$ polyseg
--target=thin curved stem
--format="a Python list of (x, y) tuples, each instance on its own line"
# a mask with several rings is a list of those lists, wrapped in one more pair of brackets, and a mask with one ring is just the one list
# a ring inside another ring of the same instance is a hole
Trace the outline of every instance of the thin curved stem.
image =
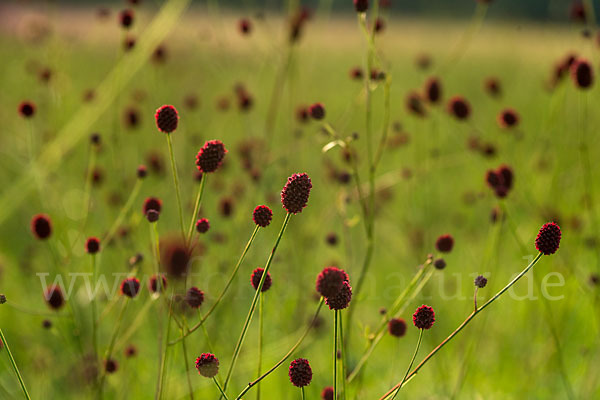
[(119, 214), (106, 235), (102, 241), (107, 244), (109, 243), (114, 236), (117, 230), (121, 224), (127, 213), (131, 208), (141, 188), (142, 183), (142, 179), (137, 179), (131, 193), (128, 198), (126, 202), (119, 212)]
[(205, 182), (207, 178), (207, 174), (203, 172), (202, 176), (196, 199), (193, 213), (191, 219), (187, 234), (186, 242), (187, 248), (190, 245), (193, 234), (194, 227), (200, 206), (205, 185)]
[(13, 369), (16, 374), (25, 398), (30, 400), (30, 396), (28, 392), (22, 377), (16, 363), (12, 353), (9, 345), (5, 337), (1, 328), (0, 329), (0, 338), (5, 347), (7, 352)]
[[(105, 353), (104, 360), (106, 361), (110, 360), (114, 347), (121, 325), (125, 311), (127, 308), (129, 301), (125, 298), (118, 317), (116, 326), (112, 336), (110, 340), (109, 345)], [(103, 398), (102, 397), (106, 375), (106, 370), (107, 369), (103, 368), (100, 380), (99, 387), (99, 398)]]
[[(263, 316), (264, 300), (264, 294), (261, 292), (259, 300), (259, 328), (258, 347), (257, 376), (261, 375), (262, 358), (263, 336), (263, 326), (264, 322), (263, 320), (264, 314)], [(257, 395), (255, 399), (260, 400), (260, 383), (257, 387)]]
[(176, 195), (177, 199), (180, 223), (182, 235), (184, 240), (186, 239), (185, 232), (183, 217), (183, 213), (181, 200), (180, 189), (177, 170), (174, 155), (172, 143), (171, 136), (170, 134), (166, 134), (170, 158), (172, 173), (176, 191)]
[(213, 377), (213, 380), (215, 384), (219, 390), (222, 396), (227, 400), (229, 400), (226, 394), (216, 378), (217, 377)]
[(400, 384), (393, 396), (392, 399), (393, 400), (395, 399), (403, 384), (405, 382), (415, 360), (422, 341), (422, 338), (424, 329), (420, 329), (418, 341), (416, 346), (415, 351), (410, 362), (403, 379)]

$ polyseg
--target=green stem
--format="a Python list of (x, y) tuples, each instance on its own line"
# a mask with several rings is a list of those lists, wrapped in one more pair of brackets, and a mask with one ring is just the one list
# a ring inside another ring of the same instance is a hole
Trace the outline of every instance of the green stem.
[(180, 189), (177, 171), (174, 155), (172, 143), (171, 136), (170, 134), (166, 134), (170, 158), (172, 173), (176, 191), (176, 195), (177, 199), (180, 223), (181, 230), (184, 241), (186, 239), (185, 232), (183, 217), (183, 213), (181, 200)]
[(142, 183), (142, 179), (137, 179), (133, 189), (125, 204), (121, 209), (116, 219), (106, 235), (102, 241), (104, 243), (107, 245), (111, 240), (121, 224), (127, 213), (131, 208), (141, 188)]
[[(340, 346), (341, 356), (341, 392), (342, 396), (341, 397), (345, 400), (346, 396), (346, 353), (344, 350), (343, 346)], [(343, 323), (342, 317), (340, 313), (338, 320), (339, 326), (339, 339), (340, 343), (344, 344)]]
[(305, 400), (305, 394), (304, 387), (301, 387), (301, 399), (304, 400)]
[[(128, 299), (124, 298), (123, 306), (122, 306), (118, 317), (116, 326), (110, 341), (107, 349), (105, 353), (104, 360), (106, 361), (110, 360), (115, 343), (118, 335), (125, 311), (129, 302)], [(107, 369), (103, 368), (99, 385), (99, 398), (103, 397), (102, 395), (104, 387), (104, 384), (106, 376), (106, 370)]]
[[(262, 354), (263, 340), (263, 322), (264, 294), (261, 292), (259, 300), (259, 325), (258, 348), (258, 361), (257, 376), (261, 375)], [(257, 387), (257, 397), (256, 395), (257, 400), (260, 400), (260, 383)]]
[[(194, 398), (193, 394), (193, 390), (190, 373), (190, 369), (189, 367), (187, 350), (185, 340), (184, 338), (181, 342), (182, 344), (183, 357), (186, 371), (187, 380), (189, 392), (190, 399), (193, 400)], [(182, 329), (182, 335), (183, 333), (183, 327)], [(184, 324), (185, 326), (185, 322), (184, 320)]]
[(0, 338), (5, 347), (7, 352), (13, 369), (18, 379), (23, 393), (26, 399), (30, 399), (28, 392), (22, 377), (16, 363), (7, 341), (5, 337), (1, 328), (0, 329)]
[(339, 311), (336, 309), (334, 312), (334, 334), (333, 345), (334, 343), (333, 350), (333, 382), (334, 400), (337, 400), (338, 396), (337, 395), (337, 358), (338, 336), (338, 315)]
[(171, 298), (169, 303), (168, 314), (168, 319), (166, 329), (166, 338), (163, 351), (162, 353), (161, 362), (159, 370), (159, 376), (157, 389), (155, 397), (156, 400), (160, 400), (162, 397), (162, 393), (164, 385), (164, 381), (166, 368), (166, 361), (168, 353), (168, 347), (170, 332), (170, 328), (173, 312), (172, 313), (173, 295), (173, 290), (171, 293)]
[(538, 262), (542, 255), (542, 253), (538, 253), (538, 255), (527, 265), (528, 266), (512, 280), (502, 289), (482, 306), (468, 316), (462, 324), (445, 339), (423, 359), (419, 365), (408, 375), (406, 379), (396, 385), (380, 398), (380, 400), (385, 400), (395, 391), (415, 376), (418, 372), (430, 359), (459, 333), (472, 319), (486, 308), (511, 287), (523, 276)]
[(216, 378), (217, 377), (213, 377), (213, 380), (215, 384), (219, 390), (222, 396), (227, 400), (229, 400), (226, 394)]
[(93, 291), (91, 299), (92, 317), (92, 340), (94, 360), (98, 365), (97, 330), (97, 324), (96, 294), (96, 256), (94, 253), (92, 256), (92, 279)]
[(249, 383), (243, 391), (237, 396), (235, 400), (241, 400), (242, 396), (246, 394), (251, 388), (255, 386), (266, 377), (273, 372), (287, 360), (296, 350), (301, 344), (308, 334), (313, 327), (316, 322), (321, 309), (324, 303), (324, 299), (322, 297), (318, 304), (317, 309), (312, 319), (303, 334), (287, 353), (271, 368), (267, 372), (263, 373), (260, 377), (253, 381)]
[(241, 255), (228, 281), (219, 296), (215, 302), (209, 310), (200, 321), (186, 332), (186, 334), (170, 342), (169, 345), (173, 345), (188, 336), (200, 327), (212, 313), (224, 296), (232, 283), (248, 251), (252, 244), (259, 229), (259, 226), (257, 225), (254, 230)]
[(400, 384), (398, 388), (394, 394), (392, 398), (392, 400), (394, 400), (396, 397), (401, 388), (403, 383), (405, 382), (414, 362), (421, 344), (424, 329), (420, 329), (418, 341), (416, 346), (415, 351), (410, 362), (403, 379)]
[(195, 203), (194, 209), (189, 227), (187, 235), (186, 242), (187, 247), (189, 247), (191, 240), (193, 236), (193, 232), (196, 221), (197, 215), (199, 210), (207, 176), (207, 174), (203, 172)]
[(287, 213), (280, 231), (277, 238), (274, 246), (270, 254), (254, 296), (241, 333), (235, 347), (234, 352), (226, 377), (224, 384), (224, 389), (226, 389), (232, 374), (249, 326), (253, 316), (259, 296), (273, 259), (278, 246), (292, 214), (291, 213)]

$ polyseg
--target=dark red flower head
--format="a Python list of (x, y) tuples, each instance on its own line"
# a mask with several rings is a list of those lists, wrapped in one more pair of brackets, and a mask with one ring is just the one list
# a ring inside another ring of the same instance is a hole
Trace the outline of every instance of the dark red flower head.
[(204, 353), (199, 357), (197, 358), (195, 364), (199, 374), (203, 376), (208, 378), (212, 378), (217, 375), (219, 366), (219, 361), (214, 354), (208, 353)]
[(439, 270), (443, 270), (446, 266), (447, 265), (444, 259), (443, 258), (439, 258), (434, 261), (434, 267)]
[(200, 233), (205, 233), (209, 230), (210, 226), (209, 220), (205, 218), (202, 218), (198, 220), (196, 224), (196, 230)]
[(553, 254), (558, 250), (561, 238), (561, 229), (555, 222), (550, 222), (543, 225), (540, 230), (535, 241), (535, 245), (537, 250), (545, 255), (549, 255)]
[(124, 351), (125, 356), (128, 358), (129, 358), (133, 357), (137, 355), (137, 350), (136, 346), (132, 345), (129, 345)]
[(305, 123), (309, 120), (310, 116), (310, 114), (307, 106), (302, 105), (297, 107), (296, 112), (296, 119), (301, 123)]
[(51, 236), (52, 230), (52, 224), (49, 216), (45, 214), (38, 214), (32, 217), (31, 224), (31, 230), (36, 238), (42, 240), (46, 239)]
[(514, 174), (512, 168), (506, 165), (502, 165), (497, 169), (497, 173), (501, 180), (501, 185), (507, 188), (507, 189), (511, 189), (513, 186), (514, 178)]
[(351, 300), (352, 296), (352, 289), (348, 281), (344, 281), (341, 288), (336, 295), (331, 297), (327, 297), (325, 301), (328, 306), (329, 306), (330, 310), (341, 310), (347, 308)]
[(171, 105), (163, 105), (156, 110), (155, 117), (156, 124), (159, 131), (167, 134), (172, 132), (176, 130), (178, 125), (179, 117), (177, 110)]
[(347, 273), (343, 270), (333, 266), (324, 268), (318, 276), (316, 282), (316, 290), (324, 297), (332, 297), (338, 294), (342, 288), (344, 282), (347, 282), (349, 279)]
[(119, 18), (121, 26), (127, 29), (130, 28), (134, 21), (134, 14), (133, 10), (127, 9), (120, 11)]
[(586, 22), (586, 11), (584, 5), (581, 1), (573, 1), (571, 5), (570, 12), (570, 17), (573, 21), (578, 22)]
[(188, 289), (188, 290), (185, 297), (185, 300), (190, 307), (195, 308), (199, 308), (202, 304), (204, 300), (204, 292), (199, 289), (196, 287), (192, 287)]
[(227, 152), (228, 152), (222, 142), (217, 140), (206, 141), (202, 148), (199, 151), (196, 157), (196, 163), (198, 170), (204, 173), (210, 173), (216, 171), (220, 167)]
[(520, 120), (519, 114), (513, 109), (507, 108), (499, 113), (498, 118), (498, 124), (503, 128), (509, 128), (517, 126)]
[(325, 109), (323, 104), (321, 103), (315, 103), (310, 106), (308, 110), (311, 117), (316, 120), (322, 120), (325, 116)]
[(307, 359), (299, 358), (292, 361), (289, 368), (289, 376), (290, 380), (294, 386), (298, 387), (302, 387), (306, 386), (310, 384), (312, 379), (312, 370)]
[(460, 120), (465, 120), (469, 118), (471, 110), (470, 105), (464, 97), (458, 96), (453, 96), (448, 103), (448, 111), (451, 115)]
[(19, 104), (18, 110), (20, 115), (25, 118), (29, 118), (33, 116), (35, 113), (36, 107), (34, 103), (30, 101), (24, 101)]
[(139, 165), (136, 171), (137, 177), (140, 179), (142, 179), (146, 177), (147, 175), (147, 169), (145, 165)]
[(500, 81), (496, 78), (492, 77), (488, 78), (484, 81), (484, 88), (485, 90), (490, 96), (495, 97), (499, 97), (502, 93)]
[(296, 173), (289, 177), (281, 193), (281, 201), (284, 209), (289, 213), (296, 214), (302, 211), (302, 210), (307, 204), (312, 186), (309, 176), (305, 173), (296, 174)]
[[(251, 283), (254, 289), (257, 290), (260, 283), (260, 281), (264, 272), (264, 268), (256, 268), (253, 272), (251, 276)], [(261, 292), (265, 292), (271, 287), (272, 283), (272, 279), (269, 272), (268, 274), (267, 272), (267, 276), (266, 276), (262, 287)]]
[(362, 13), (367, 11), (369, 4), (368, 0), (353, 0), (353, 2), (356, 12)]
[(139, 292), (140, 288), (140, 282), (137, 278), (133, 277), (129, 277), (131, 278), (127, 278), (122, 281), (120, 289), (122, 294), (130, 298), (134, 298)]
[(446, 253), (451, 251), (453, 247), (454, 243), (454, 240), (452, 236), (448, 234), (444, 234), (444, 235), (439, 236), (437, 240), (436, 241), (436, 249), (440, 252)]
[(405, 101), (408, 111), (417, 116), (424, 117), (427, 113), (427, 112), (423, 103), (423, 100), (420, 94), (412, 90), (407, 96)]
[(86, 252), (90, 254), (94, 254), (100, 251), (100, 241), (98, 238), (94, 237), (89, 237), (91, 238), (88, 238), (85, 244), (85, 248)]
[(435, 314), (433, 308), (426, 305), (423, 305), (418, 308), (413, 315), (413, 322), (415, 326), (419, 329), (430, 329), (433, 325), (435, 321)]
[(272, 210), (268, 206), (264, 205), (259, 205), (254, 209), (253, 216), (253, 220), (255, 224), (261, 227), (267, 227), (270, 223), (272, 219)]
[(362, 80), (364, 76), (363, 70), (359, 67), (354, 67), (350, 70), (349, 74), (352, 80)]
[(106, 373), (111, 374), (117, 371), (118, 369), (118, 363), (116, 360), (112, 359), (108, 359), (104, 361), (104, 366)]
[(432, 77), (428, 79), (425, 85), (425, 97), (429, 103), (436, 104), (441, 100), (442, 96), (442, 88), (440, 80), (436, 77)]
[(152, 223), (159, 221), (160, 213), (155, 210), (151, 209), (146, 213), (146, 217), (149, 222)]
[(321, 400), (334, 400), (334, 392), (333, 387), (329, 387), (331, 386), (324, 388), (321, 393)]
[(45, 300), (50, 308), (57, 310), (61, 308), (64, 304), (65, 300), (61, 288), (57, 285), (54, 284), (47, 287), (44, 293)]
[(159, 213), (161, 212), (162, 205), (162, 201), (158, 198), (154, 197), (149, 197), (145, 199), (143, 206), (143, 214), (145, 215), (149, 212), (147, 211), (153, 210)]
[(583, 59), (577, 59), (572, 65), (570, 69), (571, 73), (571, 77), (575, 85), (579, 88), (586, 89), (590, 88), (593, 84), (594, 79), (593, 70), (590, 64), (587, 60)]
[(383, 19), (381, 18), (377, 18), (375, 22), (374, 29), (375, 32), (378, 33), (382, 32), (385, 28), (385, 23)]
[(480, 275), (476, 277), (474, 281), (474, 285), (478, 288), (484, 288), (487, 284), (487, 280), (484, 276)]
[(401, 337), (405, 335), (406, 329), (406, 323), (403, 319), (397, 318), (392, 318), (388, 323), (388, 332), (393, 336), (397, 337)]
[(172, 277), (178, 279), (186, 276), (190, 266), (190, 261), (194, 255), (191, 251), (195, 248), (190, 249), (185, 242), (181, 238), (177, 237), (178, 238), (168, 238), (162, 241), (160, 245), (161, 267), (162, 265), (167, 272), (170, 279)]
[(252, 29), (252, 25), (250, 20), (246, 18), (244, 18), (239, 20), (238, 25), (239, 29), (242, 34), (246, 35), (250, 34), (250, 33)]
[(160, 281), (157, 275), (152, 275), (149, 280), (148, 284), (149, 290), (153, 293), (159, 293), (164, 291), (167, 287), (167, 279), (164, 275), (160, 275)]

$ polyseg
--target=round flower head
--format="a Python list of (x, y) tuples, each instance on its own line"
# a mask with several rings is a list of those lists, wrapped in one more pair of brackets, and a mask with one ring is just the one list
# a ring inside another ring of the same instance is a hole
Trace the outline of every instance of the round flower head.
[[(251, 276), (251, 283), (254, 289), (257, 290), (260, 283), (260, 281), (264, 272), (264, 268), (256, 268), (253, 272)], [(270, 288), (272, 284), (272, 280), (269, 272), (267, 275), (263, 283), (262, 287), (261, 292), (265, 292)]]
[(221, 165), (227, 151), (222, 142), (218, 140), (212, 140), (206, 142), (204, 145), (199, 151), (196, 157), (196, 163), (198, 170), (204, 173), (208, 173), (216, 171)]
[(353, 2), (356, 12), (360, 13), (365, 12), (367, 11), (369, 4), (368, 0), (353, 0)]
[(426, 305), (422, 305), (417, 309), (413, 315), (413, 324), (419, 329), (430, 329), (433, 325), (435, 321), (435, 314), (433, 308)]
[(406, 106), (409, 111), (413, 114), (420, 117), (424, 117), (427, 113), (425, 108), (420, 94), (413, 91), (408, 94), (406, 98)]
[(302, 210), (307, 204), (312, 186), (310, 179), (306, 173), (297, 174), (295, 173), (289, 178), (281, 193), (281, 201), (284, 209), (289, 213), (296, 214), (302, 211)]
[(185, 297), (185, 300), (190, 307), (195, 308), (199, 308), (202, 304), (204, 300), (204, 293), (196, 287), (192, 287), (188, 289), (188, 290)]
[(501, 181), (502, 179), (500, 175), (494, 170), (487, 170), (485, 179), (487, 183), (490, 187), (494, 189), (499, 186), (501, 185)]
[(156, 124), (159, 131), (168, 134), (176, 130), (178, 125), (179, 117), (177, 110), (171, 105), (164, 105), (156, 110), (155, 117)]
[(34, 236), (38, 239), (42, 240), (46, 239), (51, 236), (52, 230), (52, 224), (49, 216), (45, 214), (38, 214), (33, 217), (31, 221), (31, 230)]
[(138, 178), (141, 179), (145, 178), (147, 175), (147, 170), (146, 166), (142, 165), (139, 165), (136, 172)]
[(89, 237), (86, 242), (85, 247), (86, 252), (90, 254), (94, 254), (100, 251), (100, 242), (98, 238), (94, 237)]
[(310, 106), (308, 110), (311, 117), (316, 120), (322, 120), (325, 116), (325, 109), (322, 103), (314, 103), (314, 104)]
[(436, 249), (440, 252), (446, 253), (451, 251), (453, 247), (454, 243), (454, 240), (452, 236), (448, 234), (444, 234), (444, 235), (439, 236), (436, 242)]
[(167, 280), (165, 276), (164, 275), (160, 275), (160, 282), (157, 275), (154, 275), (150, 277), (148, 284), (149, 290), (153, 293), (158, 293), (162, 292), (166, 289), (167, 285)]
[(507, 189), (511, 189), (513, 185), (514, 179), (514, 174), (512, 168), (506, 165), (502, 165), (497, 169), (497, 173), (501, 180), (501, 185), (507, 188)]
[(498, 124), (503, 128), (509, 128), (516, 127), (520, 120), (519, 114), (514, 110), (509, 108), (500, 112), (498, 116)]
[(361, 68), (359, 67), (354, 67), (350, 70), (349, 74), (351, 79), (356, 80), (362, 80), (364, 76), (364, 74)]
[(246, 18), (242, 18), (244, 19), (239, 20), (238, 25), (240, 32), (244, 35), (249, 35), (252, 29), (252, 25), (250, 20)]
[(117, 371), (118, 369), (118, 363), (116, 360), (112, 359), (108, 359), (104, 361), (104, 366), (106, 373), (111, 374)]
[(540, 252), (545, 255), (549, 255), (553, 254), (558, 250), (561, 238), (561, 229), (555, 222), (550, 222), (543, 225), (540, 230), (536, 238), (535, 243), (536, 249)]
[(401, 337), (405, 335), (406, 329), (406, 323), (403, 319), (397, 318), (392, 318), (388, 323), (388, 332), (393, 336), (397, 337)]
[(137, 348), (133, 345), (129, 345), (124, 351), (125, 356), (128, 358), (129, 358), (133, 357), (137, 355)]
[(341, 310), (347, 308), (351, 300), (352, 296), (352, 289), (348, 281), (344, 281), (341, 288), (337, 294), (331, 297), (327, 297), (325, 301), (328, 306), (329, 306), (330, 310)]
[(316, 282), (316, 290), (324, 297), (332, 297), (338, 294), (342, 288), (344, 282), (348, 282), (348, 276), (345, 271), (336, 267), (325, 267), (318, 276)]
[(146, 214), (146, 216), (147, 220), (151, 223), (157, 222), (159, 218), (160, 214), (155, 210), (150, 209)]
[(264, 205), (259, 205), (254, 209), (253, 216), (253, 220), (255, 224), (261, 227), (267, 227), (270, 223), (272, 219), (272, 210), (268, 206)]
[(143, 206), (143, 214), (146, 215), (150, 210), (154, 210), (159, 213), (161, 212), (162, 206), (162, 202), (159, 198), (153, 197), (149, 197), (145, 199)]
[(385, 28), (385, 23), (383, 19), (381, 18), (377, 18), (375, 22), (374, 29), (375, 32), (378, 33), (382, 32)]
[(30, 101), (24, 101), (19, 104), (18, 110), (20, 115), (25, 118), (32, 118), (35, 113), (36, 108), (34, 103)]
[(438, 78), (432, 77), (426, 82), (425, 87), (425, 97), (429, 103), (436, 104), (441, 100), (442, 94), (442, 89), (441, 84)]
[(572, 79), (575, 85), (579, 88), (586, 89), (590, 88), (593, 84), (594, 77), (592, 68), (590, 64), (587, 60), (583, 59), (577, 59), (573, 64), (570, 70)]
[(439, 258), (434, 261), (434, 267), (439, 270), (441, 270), (445, 268), (447, 264), (443, 258)]
[(139, 292), (140, 288), (140, 282), (137, 278), (133, 277), (129, 278), (127, 278), (122, 281), (120, 289), (122, 294), (130, 298), (134, 298)]
[(193, 248), (189, 248), (184, 240), (177, 238), (168, 238), (161, 242), (160, 252), (161, 260), (161, 264), (167, 272), (169, 277), (177, 278), (181, 278), (186, 276), (190, 266), (190, 262), (193, 257)]
[(134, 13), (132, 10), (126, 9), (122, 11), (121, 11), (119, 15), (119, 18), (121, 26), (127, 29), (130, 28), (133, 23), (134, 19)]
[(199, 233), (205, 233), (209, 230), (210, 226), (209, 220), (205, 218), (200, 218), (196, 223), (196, 229), (198, 232)]
[(219, 361), (213, 354), (209, 353), (204, 353), (196, 359), (195, 365), (200, 375), (208, 378), (212, 378), (217, 375), (219, 366)]
[(309, 120), (310, 116), (310, 114), (307, 106), (302, 105), (297, 107), (296, 112), (296, 119), (301, 123), (305, 123)]
[(480, 275), (476, 277), (474, 281), (474, 285), (478, 288), (484, 288), (487, 284), (487, 278), (481, 275)]
[(468, 119), (471, 111), (469, 103), (464, 98), (459, 96), (454, 96), (456, 97), (451, 98), (448, 104), (448, 111), (451, 115), (460, 120), (464, 120)]
[(326, 387), (322, 390), (321, 395), (321, 400), (334, 400), (334, 392), (333, 387)]
[(498, 97), (501, 95), (502, 91), (501, 89), (501, 85), (498, 79), (492, 77), (488, 78), (484, 81), (484, 88), (487, 93), (491, 96), (494, 97)]
[(61, 289), (58, 285), (51, 285), (46, 288), (44, 293), (44, 297), (49, 307), (55, 310), (59, 309), (63, 306), (65, 301), (64, 298), (63, 293)]
[(289, 368), (289, 372), (288, 372), (290, 380), (294, 386), (298, 387), (302, 387), (306, 386), (310, 384), (312, 379), (312, 370), (307, 359), (299, 358), (292, 361)]

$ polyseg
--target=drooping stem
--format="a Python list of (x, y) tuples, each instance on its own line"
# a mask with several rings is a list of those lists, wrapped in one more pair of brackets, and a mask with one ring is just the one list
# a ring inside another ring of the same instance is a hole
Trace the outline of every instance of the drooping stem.
[(184, 240), (186, 239), (185, 232), (183, 217), (183, 213), (181, 200), (180, 189), (177, 170), (174, 155), (171, 137), (171, 134), (166, 134), (170, 158), (172, 173), (176, 191), (176, 195), (177, 199), (180, 223), (181, 230)]
[(236, 400), (240, 400), (251, 388), (255, 386), (266, 377), (273, 372), (287, 360), (296, 350), (301, 344), (315, 324), (325, 299), (321, 298), (318, 304), (317, 309), (312, 319), (303, 334), (287, 353), (272, 367), (268, 371), (264, 373), (257, 379), (249, 383), (246, 387), (236, 398)]
[(472, 319), (486, 308), (511, 287), (523, 276), (538, 262), (542, 255), (542, 253), (538, 253), (538, 255), (526, 266), (524, 270), (520, 273), (495, 295), (483, 305), (475, 311), (470, 314), (461, 325), (457, 328), (445, 339), (423, 359), (419, 365), (408, 375), (406, 379), (396, 385), (380, 398), (380, 400), (385, 400), (393, 393), (400, 388), (417, 374), (420, 369), (440, 350), (458, 334)]
[(405, 382), (415, 360), (421, 343), (424, 329), (420, 329), (418, 341), (416, 346), (415, 351), (410, 362), (405, 374), (398, 388), (394, 394), (392, 398), (392, 400), (394, 400), (396, 397), (401, 388), (403, 383)]
[(236, 345), (224, 384), (224, 389), (226, 390), (242, 346), (255, 310), (258, 299), (273, 259), (278, 246), (288, 224), (290, 218), (292, 214), (291, 213), (287, 213), (273, 248), (266, 263), (261, 279), (258, 285), (243, 327), (239, 338)]
[(241, 255), (228, 281), (215, 302), (204, 316), (198, 323), (188, 330), (185, 334), (178, 338), (173, 341), (169, 342), (169, 345), (173, 345), (188, 336), (200, 327), (212, 313), (224, 296), (232, 283), (249, 249), (250, 248), (259, 229), (259, 226), (257, 225), (254, 230)]
[(186, 243), (187, 247), (189, 247), (193, 234), (194, 226), (196, 222), (197, 215), (201, 204), (201, 201), (205, 185), (205, 182), (207, 178), (207, 174), (203, 172), (202, 176), (196, 199), (193, 213), (191, 219), (187, 234)]
[(30, 397), (22, 377), (16, 363), (12, 353), (9, 345), (5, 337), (1, 328), (0, 329), (0, 337), (9, 357), (12, 367), (17, 377), (21, 387), (23, 394), (26, 399), (30, 400)]

